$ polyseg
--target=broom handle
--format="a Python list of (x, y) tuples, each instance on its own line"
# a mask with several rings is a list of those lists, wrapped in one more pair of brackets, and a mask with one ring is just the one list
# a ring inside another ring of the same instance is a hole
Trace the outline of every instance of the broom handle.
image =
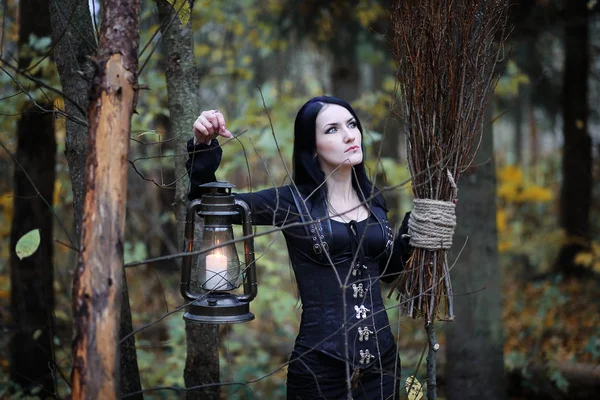
[(425, 324), (425, 328), (428, 334), (429, 344), (428, 354), (426, 359), (427, 365), (427, 396), (428, 400), (437, 400), (437, 391), (436, 374), (437, 370), (436, 365), (436, 354), (439, 347), (439, 343), (437, 343), (435, 333), (435, 327), (432, 321)]

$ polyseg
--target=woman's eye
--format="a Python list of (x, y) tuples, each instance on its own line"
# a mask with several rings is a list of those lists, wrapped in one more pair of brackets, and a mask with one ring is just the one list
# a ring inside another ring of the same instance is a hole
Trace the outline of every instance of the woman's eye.
[(333, 133), (337, 131), (337, 128), (336, 127), (333, 127), (329, 128), (327, 131), (326, 129), (326, 133)]
[(349, 127), (352, 129), (356, 128), (357, 126), (356, 122), (354, 121), (353, 121), (349, 123)]

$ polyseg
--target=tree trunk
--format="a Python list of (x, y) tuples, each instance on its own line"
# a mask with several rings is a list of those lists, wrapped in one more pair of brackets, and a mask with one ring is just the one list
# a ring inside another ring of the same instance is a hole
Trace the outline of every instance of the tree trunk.
[[(189, 323), (186, 322), (186, 338), (187, 350), (186, 363), (184, 373), (184, 378), (186, 387), (194, 387), (202, 385), (206, 385), (220, 382), (219, 369), (218, 346), (218, 325), (204, 325)], [(186, 392), (186, 399), (191, 400), (218, 400), (220, 397), (220, 385), (214, 385), (191, 391)]]
[[(190, 22), (184, 27), (178, 17), (174, 17), (175, 9), (165, 0), (156, 0), (160, 20), (172, 22), (162, 24), (162, 37), (166, 67), (167, 93), (172, 135), (176, 138), (176, 154), (187, 154), (186, 142), (191, 137), (192, 125), (199, 113), (198, 97), (199, 85), (196, 68), (194, 62), (192, 28)], [(186, 387), (219, 382), (218, 325), (194, 325), (186, 324), (187, 344), (187, 353), (184, 377)], [(184, 249), (183, 236), (185, 219), (188, 203), (189, 181), (185, 165), (185, 157), (175, 158), (175, 172), (177, 180), (174, 203), (178, 229), (178, 248)], [(196, 391), (187, 392), (187, 399), (220, 399), (220, 387), (216, 385)]]
[[(44, 396), (52, 396), (56, 391), (52, 371), (54, 367), (53, 344), (53, 316), (54, 306), (53, 283), (53, 217), (51, 209), (44, 201), (52, 205), (55, 177), (56, 149), (52, 115), (35, 110), (30, 110), (23, 113), (17, 125), (18, 140), (16, 158), (25, 171), (18, 166), (14, 166), (14, 214), (12, 224), (10, 244), (11, 286), (11, 312), (15, 325), (16, 331), (11, 341), (11, 359), (10, 363), (11, 379), (22, 387), (26, 392), (39, 386)], [(41, 238), (40, 246), (34, 254), (21, 260), (17, 256), (15, 250), (16, 243), (22, 236), (33, 229), (39, 229)]]
[(183, 234), (188, 202), (187, 195), (189, 191), (189, 180), (185, 164), (187, 151), (186, 143), (192, 136), (192, 126), (200, 111), (197, 99), (199, 89), (199, 85), (196, 68), (194, 62), (191, 21), (184, 28), (178, 17), (174, 16), (173, 7), (165, 0), (156, 0), (160, 20), (162, 24), (162, 42), (166, 68), (165, 72), (166, 77), (169, 113), (171, 129), (170, 130), (176, 144), (175, 153), (182, 155), (175, 159), (175, 176), (177, 181), (174, 199), (174, 210), (177, 220), (179, 236), (178, 247), (183, 249)]
[(130, 124), (136, 101), (138, 58), (140, 0), (107, 0), (103, 3), (99, 49), (95, 60), (96, 70), (92, 83), (88, 115), (89, 133), (89, 147), (86, 161), (85, 196), (82, 227), (80, 260), (76, 271), (73, 292), (73, 312), (75, 323), (75, 336), (73, 346), (72, 390), (74, 399), (114, 399), (119, 397), (119, 359), (116, 345), (119, 341), (119, 330), (123, 284), (123, 236), (125, 215)]
[[(137, 358), (135, 339), (135, 335), (130, 335), (133, 331), (133, 326), (125, 271), (123, 267), (122, 276), (122, 280), (123, 284), (122, 289), (121, 316), (119, 334), (119, 338), (121, 339), (127, 336), (127, 339), (120, 343), (119, 347), (120, 353), (120, 392), (121, 396), (128, 395), (126, 399), (134, 400), (143, 398), (140, 376)], [(134, 395), (131, 393), (139, 393)]]
[[(93, 68), (90, 58), (96, 51), (96, 40), (88, 3), (81, 0), (64, 0), (60, 2), (50, 1), (50, 10), (56, 62), (64, 94), (74, 102), (65, 100), (65, 111), (87, 123), (88, 89), (93, 73)], [(72, 119), (66, 119), (66, 149), (65, 154), (69, 167), (73, 195), (75, 239), (79, 244), (83, 211), (85, 166), (87, 150), (87, 124), (78, 122)], [(130, 336), (128, 340), (121, 345), (121, 389), (124, 394), (140, 391), (141, 387), (135, 349), (135, 336)], [(128, 335), (133, 331), (126, 283), (124, 283), (120, 337)], [(142, 398), (141, 394), (136, 398)]]
[[(592, 156), (591, 139), (588, 132), (588, 86), (589, 66), (588, 9), (586, 0), (564, 1), (564, 10), (566, 23), (565, 34), (565, 54), (563, 80), (563, 120), (564, 144), (562, 162), (562, 181), (560, 205), (560, 224), (570, 239), (578, 238), (586, 241), (590, 238), (589, 219), (591, 200), (592, 176)], [(571, 240), (561, 249), (557, 265), (564, 271), (568, 271), (574, 264), (574, 256), (583, 246)]]
[(336, 34), (332, 42), (333, 63), (331, 74), (333, 95), (350, 103), (359, 97), (359, 85), (360, 79), (359, 62), (356, 51), (357, 45), (357, 35), (358, 31), (355, 25), (341, 22), (342, 24)]
[[(496, 205), (496, 184), (492, 127), (488, 122), (472, 171), (466, 171), (459, 183), (459, 200), (457, 206), (457, 227), (452, 252), (458, 259), (456, 266), (452, 271), (452, 280), (455, 294), (463, 294), (454, 297), (454, 306), (456, 313), (456, 321), (448, 324), (446, 328), (447, 338), (447, 362), (446, 366), (447, 398), (464, 400), (475, 399), (493, 400), (506, 398), (503, 358), (502, 315), (497, 252)], [(491, 106), (486, 111), (486, 121), (491, 121)], [(464, 250), (460, 253), (464, 244)]]
[[(10, 365), (11, 379), (27, 391), (41, 387), (43, 395), (51, 395), (57, 392), (52, 372), (54, 368), (53, 339), (54, 324), (53, 263), (53, 217), (51, 207), (54, 189), (56, 157), (56, 145), (52, 115), (39, 110), (32, 102), (27, 102), (17, 126), (17, 149), (16, 158), (20, 165), (15, 165), (14, 180), (14, 213), (12, 222), (10, 244), (11, 312), (16, 330), (10, 345), (11, 361)], [(50, 35), (50, 19), (44, 0), (21, 0), (19, 7), (19, 48), (23, 50), (19, 57), (19, 68), (27, 69), (33, 54), (25, 51), (31, 35), (42, 37)], [(20, 260), (15, 253), (16, 242), (25, 234), (34, 229), (39, 229), (41, 240), (38, 250), (31, 256)], [(51, 109), (51, 105), (39, 104), (43, 107)]]
[(66, 123), (65, 154), (69, 168), (73, 197), (75, 240), (80, 240), (85, 185), (84, 180), (87, 149), (87, 135), (88, 131), (86, 110), (88, 103), (88, 90), (93, 71), (93, 67), (89, 58), (96, 53), (96, 41), (89, 9), (88, 2), (84, 0), (65, 0), (57, 1), (51, 0), (49, 4), (53, 42), (55, 46), (55, 58), (63, 93), (69, 98), (64, 101), (66, 113), (83, 121), (85, 123), (77, 122), (73, 119), (67, 119)]

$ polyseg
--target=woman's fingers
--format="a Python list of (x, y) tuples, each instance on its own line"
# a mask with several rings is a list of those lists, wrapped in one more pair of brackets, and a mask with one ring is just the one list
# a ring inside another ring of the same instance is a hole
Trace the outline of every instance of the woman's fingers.
[(217, 134), (226, 138), (232, 138), (233, 136), (230, 131), (226, 129), (225, 119), (223, 115), (220, 111), (216, 110), (209, 110), (211, 111), (206, 111), (202, 114), (206, 113), (205, 115), (213, 125)]
[(197, 143), (201, 143), (205, 144), (210, 142), (214, 133), (214, 129), (207, 119), (201, 115), (200, 115), (194, 123), (193, 125), (195, 138)]
[(193, 125), (194, 129), (194, 133), (197, 143), (202, 143), (206, 144), (219, 135), (228, 138), (232, 138), (233, 136), (231, 132), (226, 129), (224, 116), (217, 110), (208, 110), (202, 112)]
[(221, 113), (217, 110), (215, 110), (214, 114), (217, 120), (218, 126), (219, 135), (220, 135), (227, 138), (232, 138), (233, 136), (230, 131), (229, 132), (226, 128), (225, 120), (223, 114)]
[(200, 114), (202, 118), (203, 116), (210, 125), (215, 133), (220, 129), (220, 127), (218, 119), (218, 115), (221, 113), (217, 110), (207, 110), (209, 111), (204, 111)]

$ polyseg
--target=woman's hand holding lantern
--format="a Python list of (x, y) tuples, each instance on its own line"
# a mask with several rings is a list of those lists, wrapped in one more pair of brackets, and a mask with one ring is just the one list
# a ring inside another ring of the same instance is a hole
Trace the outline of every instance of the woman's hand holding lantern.
[(195, 144), (209, 144), (214, 139), (219, 136), (227, 138), (232, 138), (233, 136), (231, 132), (226, 129), (225, 120), (221, 112), (217, 110), (208, 110), (202, 112), (193, 125)]

